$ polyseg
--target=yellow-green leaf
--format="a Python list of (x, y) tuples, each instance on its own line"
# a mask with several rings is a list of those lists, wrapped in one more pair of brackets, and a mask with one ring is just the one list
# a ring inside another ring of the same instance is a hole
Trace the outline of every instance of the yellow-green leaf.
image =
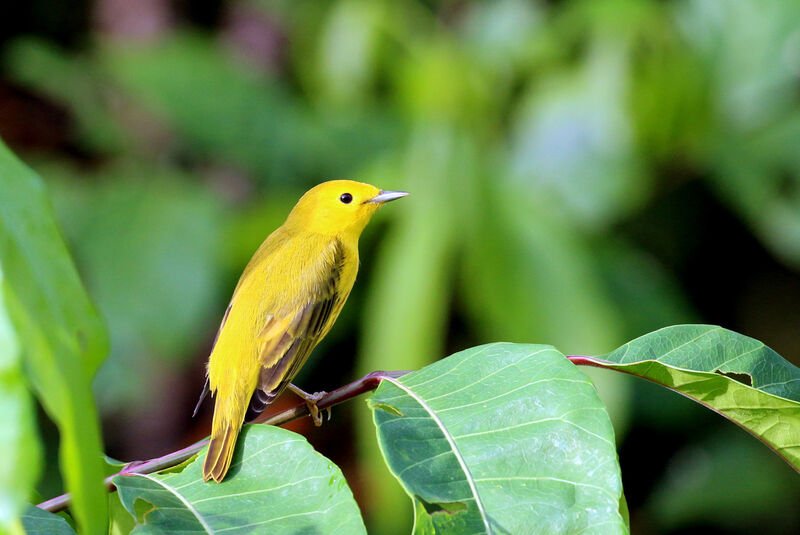
[(772, 449), (800, 472), (800, 369), (794, 366), (760, 341), (717, 326), (703, 325), (679, 325), (661, 329), (638, 338), (606, 355), (598, 357), (573, 357), (573, 362), (621, 371), (653, 381), (691, 398), (744, 428)]
[(44, 187), (39, 177), (16, 158), (4, 144), (0, 142), (0, 257), (5, 279), (4, 298), (31, 383), (46, 411), (58, 426), (61, 434), (60, 462), (66, 485), (73, 495), (73, 512), (83, 533), (106, 533), (106, 498), (102, 480), (103, 473), (99, 424), (91, 388), (91, 378), (106, 354), (107, 340), (104, 328), (83, 287), (56, 226)]

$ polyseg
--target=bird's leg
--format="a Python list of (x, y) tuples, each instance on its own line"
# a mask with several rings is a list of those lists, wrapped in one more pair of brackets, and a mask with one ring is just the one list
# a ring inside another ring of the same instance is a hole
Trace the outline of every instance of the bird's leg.
[[(321, 426), (323, 420), (316, 403), (327, 393), (323, 391), (310, 394), (301, 389), (293, 384), (290, 383), (287, 388), (305, 401), (315, 426)], [(331, 410), (329, 406), (326, 409), (328, 413), (328, 420), (330, 420), (331, 414)]]

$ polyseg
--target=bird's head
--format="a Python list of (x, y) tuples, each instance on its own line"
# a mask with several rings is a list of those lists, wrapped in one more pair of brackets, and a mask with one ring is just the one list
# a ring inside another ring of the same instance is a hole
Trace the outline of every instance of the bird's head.
[(286, 221), (286, 225), (295, 229), (330, 235), (352, 234), (357, 238), (377, 209), (385, 203), (406, 196), (408, 192), (396, 191), (384, 191), (372, 185), (349, 180), (335, 180), (319, 184), (305, 193), (294, 207)]

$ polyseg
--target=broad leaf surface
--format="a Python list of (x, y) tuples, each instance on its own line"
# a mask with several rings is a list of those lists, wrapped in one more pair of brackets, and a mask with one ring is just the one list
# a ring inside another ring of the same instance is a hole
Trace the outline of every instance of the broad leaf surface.
[(697, 401), (739, 425), (764, 442), (800, 472), (800, 370), (758, 340), (716, 326), (702, 325), (680, 325), (665, 328), (640, 337), (601, 357), (577, 357), (591, 365), (621, 371), (645, 378), (665, 386)]
[(5, 279), (4, 299), (11, 318), (31, 382), (49, 415), (57, 423), (61, 436), (61, 468), (68, 488), (73, 494), (73, 511), (84, 533), (106, 533), (106, 499), (102, 481), (101, 445), (99, 426), (90, 385), (92, 376), (105, 355), (107, 343), (104, 328), (81, 283), (59, 233), (41, 179), (23, 164), (0, 141), (0, 257)]
[(165, 366), (178, 366), (201, 345), (208, 321), (217, 322), (219, 281), (224, 279), (220, 266), (223, 227), (227, 224), (219, 208), (219, 200), (193, 185), (184, 175), (155, 166), (126, 164), (105, 165), (101, 174), (87, 178), (85, 170), (56, 165), (39, 165), (40, 172), (48, 178), (57, 217), (64, 222), (64, 231), (85, 281), (102, 315), (106, 319), (111, 340), (111, 351), (95, 381), (95, 392), (103, 412), (124, 418), (137, 410), (143, 400), (153, 398), (163, 386), (152, 380), (153, 370)]
[(30, 504), (28, 508), (21, 517), (23, 526), (27, 535), (75, 535), (75, 532), (66, 520), (62, 517), (44, 510)]
[[(363, 305), (358, 376), (379, 369), (418, 369), (442, 357), (448, 329), (448, 312), (452, 299), (453, 266), (450, 261), (458, 238), (456, 215), (460, 210), (458, 200), (452, 195), (472, 173), (464, 145), (451, 130), (442, 128), (416, 127), (411, 138), (406, 160), (392, 158), (363, 178), (366, 182), (376, 184), (397, 184), (396, 187), (414, 192), (415, 202), (395, 205), (378, 213), (379, 217), (395, 217), (391, 230), (382, 239), (372, 268), (374, 275)], [(358, 410), (357, 444), (371, 503), (368, 524), (374, 533), (406, 535), (410, 532), (413, 512), (403, 493), (388, 470), (374, 437), (375, 431), (370, 410)]]
[(385, 379), (371, 400), (380, 445), (390, 468), (414, 501), (416, 517), (415, 533), (460, 534), (612, 534), (629, 532), (622, 514), (622, 486), (611, 424), (591, 382), (556, 350), (548, 346), (500, 343), (468, 349), (398, 379)]
[(118, 476), (114, 479), (123, 505), (137, 519), (137, 527), (133, 533), (224, 533), (231, 535), (250, 533), (312, 533), (316, 535), (335, 534), (366, 534), (358, 507), (339, 468), (314, 450), (302, 436), (274, 426), (255, 425), (246, 427), (240, 436), (229, 473), (221, 484), (203, 482), (201, 469), (206, 449), (180, 472)]
[(0, 451), (4, 453), (0, 457), (0, 532), (12, 533), (19, 521), (19, 515), (26, 506), (26, 499), (32, 492), (38, 478), (40, 466), (40, 447), (36, 427), (36, 416), (33, 404), (21, 366), (18, 343), (3, 301), (3, 282), (2, 265), (0, 265), (0, 431)]
[(114, 492), (109, 494), (108, 499), (108, 506), (109, 524), (108, 535), (127, 535), (131, 533), (135, 527), (136, 523), (134, 518), (130, 515), (123, 505), (120, 499), (119, 493)]

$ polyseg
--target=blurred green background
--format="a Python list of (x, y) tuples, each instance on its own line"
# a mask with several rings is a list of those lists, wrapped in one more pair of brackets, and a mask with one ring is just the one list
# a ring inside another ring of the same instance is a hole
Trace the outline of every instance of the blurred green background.
[[(408, 189), (412, 196), (380, 212), (362, 240), (362, 272), (343, 314), (296, 381), (307, 390), (333, 389), (371, 370), (416, 368), (457, 350), (495, 340), (554, 344), (567, 354), (598, 354), (663, 325), (685, 322), (715, 323), (760, 339), (800, 366), (800, 2), (773, 0), (394, 2), (379, 0), (309, 1), (28, 0), (0, 22), (0, 136), (48, 182), (60, 223), (86, 283), (111, 329), (112, 350), (95, 383), (109, 456), (129, 460), (160, 456), (208, 434), (210, 405), (194, 421), (190, 416), (203, 382), (205, 359), (236, 279), (255, 248), (283, 219), (302, 191), (327, 178), (355, 178), (388, 189)], [(605, 373), (591, 373), (614, 419), (634, 534), (797, 533), (800, 529), (800, 479), (787, 465), (743, 431), (693, 403), (650, 384)], [(293, 425), (342, 468), (367, 518), (371, 534), (409, 533), (411, 505), (381, 462), (366, 405), (358, 400), (335, 410), (333, 421), (317, 430), (305, 421)], [(41, 416), (49, 462), (40, 490), (46, 497), (60, 492), (54, 427)]]

